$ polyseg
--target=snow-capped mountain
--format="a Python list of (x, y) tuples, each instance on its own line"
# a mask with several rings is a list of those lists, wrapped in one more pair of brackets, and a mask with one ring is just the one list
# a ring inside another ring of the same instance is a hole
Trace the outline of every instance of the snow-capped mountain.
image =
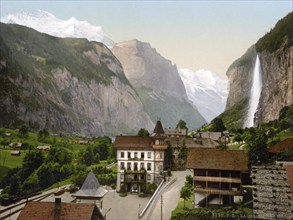
[(199, 111), (205, 119), (209, 122), (224, 111), (226, 103), (228, 92), (227, 85), (228, 87), (228, 80), (224, 80), (220, 78), (217, 74), (213, 73), (210, 71), (201, 69), (195, 72), (191, 70), (187, 69), (179, 69), (179, 73), (182, 80), (184, 84), (189, 100), (197, 107)]
[(5, 17), (1, 17), (1, 22), (6, 23), (10, 23), (17, 24), (29, 27), (34, 29), (40, 32), (48, 34), (53, 36), (60, 37), (86, 38), (90, 41), (95, 41), (104, 43), (107, 47), (112, 47), (114, 44), (113, 40), (110, 39), (102, 29), (102, 27), (90, 24), (86, 21), (79, 21), (73, 17), (67, 20), (62, 20), (57, 18), (52, 14), (48, 12), (40, 10), (38, 10), (32, 13), (22, 12), (20, 13), (10, 14)]

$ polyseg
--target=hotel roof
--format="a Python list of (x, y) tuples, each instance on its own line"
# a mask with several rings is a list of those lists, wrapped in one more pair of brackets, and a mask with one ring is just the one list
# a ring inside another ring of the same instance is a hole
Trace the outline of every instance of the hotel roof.
[(114, 147), (117, 148), (152, 148), (154, 142), (153, 138), (149, 137), (131, 136), (117, 136), (114, 143)]

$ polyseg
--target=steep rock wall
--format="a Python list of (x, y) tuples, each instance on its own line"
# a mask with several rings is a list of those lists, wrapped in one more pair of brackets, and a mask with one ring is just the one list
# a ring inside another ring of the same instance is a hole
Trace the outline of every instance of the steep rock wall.
[(180, 120), (186, 121), (188, 128), (192, 129), (197, 128), (204, 124), (205, 120), (198, 111), (194, 105), (188, 100), (184, 85), (179, 75), (177, 67), (168, 60), (163, 57), (153, 48), (147, 43), (141, 42), (137, 40), (132, 40), (116, 44), (111, 50), (120, 61), (123, 67), (126, 76), (137, 92), (143, 104), (145, 110), (150, 116), (153, 122), (160, 118), (165, 127), (175, 127)]
[(272, 53), (266, 51), (260, 52), (260, 58), (262, 69), (263, 86), (260, 100), (255, 122), (259, 124), (268, 122), (278, 118), (280, 110), (285, 106), (293, 104), (293, 45), (289, 48), (285, 48), (283, 47)]

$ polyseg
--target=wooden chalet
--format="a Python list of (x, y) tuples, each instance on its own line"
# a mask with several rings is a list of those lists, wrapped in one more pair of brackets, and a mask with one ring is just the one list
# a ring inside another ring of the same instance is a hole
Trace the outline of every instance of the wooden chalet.
[(249, 171), (247, 163), (247, 158), (244, 151), (236, 150), (224, 150), (213, 148), (189, 148), (188, 152), (186, 168), (193, 170), (194, 189), (194, 206), (206, 207), (210, 205), (222, 205), (231, 204), (240, 200), (242, 200), (242, 184), (245, 179), (249, 177)]

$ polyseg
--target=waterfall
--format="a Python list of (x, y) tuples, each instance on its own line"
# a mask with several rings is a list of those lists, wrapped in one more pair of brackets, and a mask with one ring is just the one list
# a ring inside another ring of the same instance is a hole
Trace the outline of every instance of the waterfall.
[(244, 127), (253, 127), (254, 125), (254, 116), (257, 109), (261, 93), (262, 89), (262, 85), (261, 66), (258, 54), (257, 56), (254, 69), (253, 76), (253, 80), (251, 89), (250, 93), (249, 108), (246, 120), (244, 124)]

